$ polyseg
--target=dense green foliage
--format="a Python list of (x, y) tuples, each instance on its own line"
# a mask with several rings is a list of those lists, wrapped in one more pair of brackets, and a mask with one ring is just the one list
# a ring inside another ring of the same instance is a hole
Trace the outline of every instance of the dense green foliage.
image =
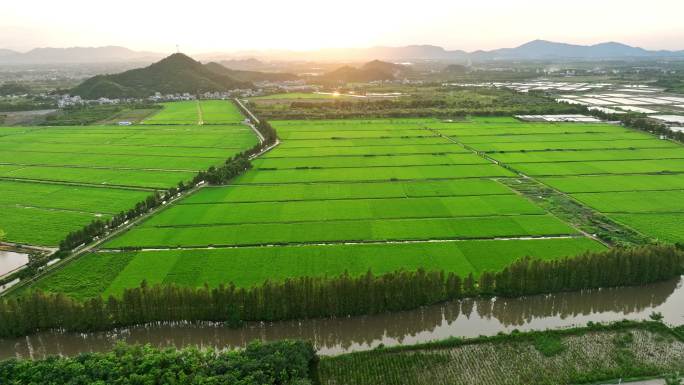
[(81, 96), (86, 99), (96, 99), (102, 97), (116, 98), (131, 97), (146, 97), (158, 92), (165, 94), (187, 93), (196, 94), (207, 92), (228, 91), (234, 89), (251, 87), (250, 83), (238, 81), (225, 75), (218, 74), (196, 61), (185, 55), (177, 53), (145, 68), (131, 70), (115, 75), (99, 75), (85, 81), (70, 91), (72, 94)]
[(72, 358), (60, 357), (52, 357), (40, 360), (20, 360), (12, 359), (0, 362), (0, 376), (3, 384), (10, 385), (48, 384), (52, 385), (75, 384), (182, 384), (281, 385), (311, 385), (310, 368), (315, 365), (317, 358), (311, 345), (303, 342), (282, 341), (273, 343), (252, 342), (245, 349), (224, 352), (211, 349), (199, 350), (195, 348), (158, 350), (149, 346), (125, 345), (117, 345), (112, 351), (105, 353), (86, 353)]
[(22, 95), (29, 94), (31, 91), (30, 87), (29, 87), (24, 84), (11, 82), (7, 82), (0, 85), (0, 96), (15, 95)]
[[(0, 97), (0, 112), (24, 111), (45, 110), (50, 110), (54, 109), (58, 106), (55, 101), (49, 98), (38, 97), (34, 96), (30, 97)], [(3, 121), (4, 117), (0, 116), (0, 123)]]
[(656, 86), (665, 88), (665, 92), (684, 93), (684, 76), (672, 74), (668, 74), (667, 77), (662, 77), (653, 84)]
[(0, 336), (12, 336), (28, 334), (39, 330), (60, 329), (75, 331), (105, 330), (115, 327), (162, 321), (224, 321), (232, 325), (244, 321), (261, 320), (266, 321), (303, 318), (355, 315), (404, 310), (466, 296), (485, 295), (517, 296), (531, 294), (625, 285), (637, 285), (665, 280), (680, 275), (684, 270), (684, 252), (673, 247), (656, 245), (632, 249), (614, 249), (602, 252), (587, 253), (578, 257), (547, 261), (525, 258), (496, 273), (482, 273), (477, 280), (472, 274), (462, 277), (453, 273), (416, 271), (412, 272), (402, 271), (376, 276), (370, 272), (360, 277), (352, 277), (348, 274), (332, 278), (301, 277), (274, 283), (267, 281), (262, 286), (239, 288), (232, 284), (211, 288), (207, 286), (199, 288), (159, 285), (150, 286), (145, 282), (138, 288), (126, 289), (121, 297), (93, 298), (82, 302), (59, 294), (48, 294), (38, 291), (0, 302)]
[(673, 131), (668, 128), (666, 124), (658, 120), (650, 119), (645, 115), (636, 113), (624, 114), (610, 114), (592, 109), (591, 114), (605, 120), (618, 121), (625, 126), (639, 130), (657, 134), (666, 137), (674, 139), (681, 143), (684, 142), (684, 132), (678, 131)]
[(409, 90), (409, 94), (396, 98), (381, 99), (365, 98), (335, 98), (335, 100), (294, 100), (282, 99), (278, 104), (271, 100), (252, 99), (252, 105), (254, 112), (263, 117), (270, 119), (329, 119), (374, 117), (378, 118), (403, 117), (462, 118), (467, 115), (493, 115), (508, 116), (516, 114), (533, 114), (578, 113), (584, 111), (584, 107), (558, 103), (544, 96), (520, 94), (510, 90), (478, 88), (468, 88), (424, 87)]
[(146, 108), (150, 108), (150, 106), (145, 104), (129, 104), (127, 105), (118, 104), (114, 105), (85, 105), (68, 107), (61, 109), (54, 114), (48, 115), (42, 125), (55, 126), (69, 126), (88, 125), (103, 120), (110, 119), (123, 111), (127, 109)]
[(589, 323), (587, 326), (562, 330), (504, 334), (466, 339), (454, 338), (422, 344), (386, 348), (322, 358), (318, 366), (318, 372), (322, 385), (412, 385), (452, 384), (485, 385), (544, 385), (598, 383), (628, 382), (629, 379), (669, 375), (684, 370), (683, 339), (676, 331), (656, 322), (623, 321), (605, 325)]

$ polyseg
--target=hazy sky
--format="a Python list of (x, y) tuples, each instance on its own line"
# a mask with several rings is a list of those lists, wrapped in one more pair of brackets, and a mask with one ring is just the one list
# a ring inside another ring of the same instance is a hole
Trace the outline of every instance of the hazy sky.
[(618, 41), (651, 49), (684, 49), (684, 0), (584, 0), (562, 1), (478, 0), (474, 1), (398, 0), (224, 0), (218, 1), (196, 0), (116, 0), (112, 1), (78, 0), (16, 0), (3, 2), (0, 13), (0, 48), (23, 50), (45, 46), (55, 47), (121, 45), (134, 49), (172, 52), (178, 43), (183, 51), (191, 53), (253, 49), (292, 49), (303, 50), (324, 47), (363, 47), (381, 45), (435, 44), (451, 49), (474, 50), (516, 46), (534, 38), (584, 44), (591, 44), (606, 41)]

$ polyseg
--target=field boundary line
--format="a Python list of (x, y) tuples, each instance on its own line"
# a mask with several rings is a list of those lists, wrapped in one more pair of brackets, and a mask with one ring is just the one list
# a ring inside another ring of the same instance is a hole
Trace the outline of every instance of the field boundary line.
[(27, 178), (23, 178), (0, 176), (0, 180), (19, 182), (52, 184), (63, 185), (86, 187), (111, 188), (118, 189), (123, 189), (143, 191), (161, 191), (165, 189), (160, 188), (141, 186), (121, 185), (109, 184), (92, 184), (80, 182), (75, 182), (55, 180), (48, 180)]
[[(341, 145), (327, 146), (323, 146), (319, 145), (315, 146), (288, 146), (287, 149), (307, 149), (320, 148), (324, 149), (335, 148), (347, 148), (370, 147), (398, 147), (417, 146), (421, 146), (448, 145), (447, 143), (439, 142), (432, 143), (417, 143), (395, 144), (368, 144), (358, 145), (354, 144), (339, 146)], [(371, 138), (373, 139), (384, 140), (388, 139), (376, 138)], [(290, 143), (298, 141), (296, 140), (289, 140)], [(433, 136), (428, 138), (439, 138), (435, 136)], [(334, 141), (337, 139), (332, 139), (330, 140)]]
[[(628, 147), (624, 148), (610, 147), (605, 147), (603, 148), (583, 148), (563, 149), (557, 148), (553, 149), (534, 149), (524, 150), (524, 154), (525, 153), (550, 152), (583, 152), (606, 151), (628, 151), (651, 150), (656, 150), (673, 149), (673, 147), (640, 147), (632, 149)], [(487, 153), (523, 153), (523, 151), (519, 150), (487, 150), (480, 152)]]
[[(574, 139), (573, 142), (593, 142), (602, 141), (611, 142), (617, 140), (640, 141), (650, 141), (653, 139), (649, 137), (647, 138), (632, 138), (626, 139), (622, 138), (610, 139)], [(552, 142), (550, 143), (567, 142), (560, 140), (558, 141), (517, 141), (485, 142), (469, 142), (468, 144), (501, 144), (522, 143), (547, 143)]]
[(0, 183), (5, 182), (36, 184), (46, 184), (64, 186), (86, 187), (91, 188), (99, 188), (119, 190), (125, 190), (142, 191), (151, 192), (163, 190), (163, 189), (150, 188), (142, 187), (126, 186), (106, 185), (99, 184), (95, 185), (84, 184), (76, 182), (55, 181), (47, 180), (34, 179), (12, 178), (4, 177), (0, 176)]
[(14, 163), (0, 162), (0, 165), (16, 166), (27, 167), (35, 167), (58, 168), (65, 168), (101, 170), (113, 170), (136, 171), (158, 171), (181, 172), (195, 172), (198, 170), (190, 169), (173, 169), (151, 168), (118, 167), (100, 166), (74, 165), (46, 164), (28, 164)]
[(672, 160), (684, 160), (684, 154), (682, 157), (670, 158), (641, 158), (619, 159), (597, 159), (575, 160), (566, 160), (544, 161), (532, 161), (522, 162), (518, 161), (512, 162), (506, 162), (506, 164), (546, 164), (569, 163), (585, 163), (608, 162), (618, 162), (641, 161), (649, 161)]
[(592, 191), (580, 191), (566, 192), (571, 195), (580, 194), (593, 194), (616, 193), (633, 193), (664, 192), (684, 192), (684, 186), (679, 188), (661, 189), (656, 188), (650, 189), (636, 190), (632, 189), (628, 190), (614, 190)]
[[(136, 147), (147, 148), (151, 147), (158, 148), (178, 148), (201, 149), (220, 149), (239, 150), (243, 147), (231, 147), (209, 146), (190, 146), (186, 145), (184, 146), (164, 144), (147, 144), (143, 145), (139, 144), (115, 143), (110, 143), (106, 146), (131, 147)], [(73, 145), (86, 146), (96, 146), (101, 145), (98, 143), (89, 143), (87, 142), (79, 143), (57, 142), (45, 141), (40, 142), (33, 142), (39, 144)]]
[(143, 228), (173, 229), (174, 228), (194, 228), (224, 226), (255, 225), (301, 224), (308, 223), (350, 222), (373, 221), (381, 221), (385, 222), (398, 221), (407, 221), (420, 220), (431, 221), (437, 219), (452, 219), (456, 220), (463, 219), (485, 219), (519, 217), (545, 217), (550, 214), (545, 210), (537, 206), (543, 213), (533, 214), (529, 213), (518, 214), (520, 213), (508, 214), (488, 214), (460, 216), (435, 216), (405, 217), (394, 217), (378, 218), (374, 217), (362, 218), (330, 219), (299, 220), (270, 222), (227, 222), (182, 224), (172, 225), (152, 225)]
[(624, 172), (614, 173), (607, 172), (601, 173), (591, 173), (569, 174), (526, 174), (519, 171), (508, 165), (507, 163), (500, 162), (498, 163), (506, 165), (509, 170), (518, 174), (522, 177), (538, 178), (565, 177), (569, 177), (578, 176), (582, 177), (605, 176), (631, 176), (648, 175), (652, 176), (661, 175), (679, 175), (684, 174), (684, 169), (677, 171), (660, 171), (640, 172), (628, 173)]
[(201, 202), (179, 203), (177, 204), (182, 206), (197, 205), (212, 205), (235, 204), (258, 203), (269, 203), (292, 202), (316, 202), (333, 201), (370, 200), (401, 199), (432, 198), (468, 197), (475, 197), (506, 196), (515, 195), (514, 191), (506, 193), (494, 193), (472, 194), (474, 193), (457, 195), (431, 195), (415, 196), (401, 195), (378, 197), (359, 197), (337, 198), (296, 199), (267, 200), (241, 201), (215, 201)]
[[(107, 153), (85, 152), (78, 151), (79, 154), (102, 156), (115, 156), (138, 157), (168, 158), (195, 158), (218, 159), (223, 159), (218, 156), (202, 156), (201, 154), (197, 155), (177, 155), (157, 154), (159, 155), (151, 154), (145, 154), (117, 153)], [(32, 153), (47, 154), (74, 154), (74, 151), (71, 152), (67, 151), (47, 151), (25, 150), (10, 150), (6, 152)], [(144, 147), (143, 145), (138, 147)]]
[(320, 241), (304, 242), (261, 243), (233, 245), (235, 244), (224, 244), (189, 246), (170, 246), (166, 247), (162, 246), (119, 248), (108, 248), (98, 249), (93, 252), (100, 253), (135, 252), (163, 251), (172, 250), (201, 250), (224, 249), (262, 248), (277, 247), (296, 247), (319, 246), (350, 245), (371, 245), (394, 244), (445, 243), (475, 241), (518, 241), (527, 240), (531, 241), (563, 239), (587, 239), (583, 234), (550, 234), (537, 236), (531, 235), (483, 237), (458, 237), (450, 238), (420, 239), (370, 240), (365, 241), (361, 240)]
[[(330, 157), (339, 158), (355, 157), (362, 158), (382, 157), (401, 156), (424, 155), (432, 155), (438, 153), (444, 155), (459, 155), (472, 154), (468, 151), (460, 151), (458, 152), (443, 152), (427, 153), (423, 152), (415, 153), (396, 153), (374, 154), (358, 154), (356, 155), (352, 154), (330, 155), (322, 155), (300, 156), (269, 156), (262, 159), (284, 159), (301, 158), (305, 159), (312, 158), (332, 158)], [(286, 141), (288, 139), (283, 139)]]
[(331, 140), (353, 140), (376, 139), (405, 139), (428, 138), (434, 138), (434, 135), (420, 135), (418, 136), (393, 136), (381, 137), (383, 136), (377, 137), (362, 137), (364, 136), (358, 137), (332, 137), (310, 138), (284, 138), (284, 140), (293, 141), (308, 141)]
[(344, 169), (362, 169), (385, 168), (423, 167), (424, 166), (465, 166), (488, 165), (491, 163), (485, 162), (480, 162), (478, 163), (442, 163), (420, 164), (385, 165), (352, 166), (339, 166), (335, 167), (325, 166), (310, 166), (288, 167), (266, 167), (258, 166), (254, 168), (255, 170), (268, 171), (291, 170), (300, 170), (304, 171), (309, 170), (325, 170), (329, 169), (333, 170)]
[[(426, 183), (435, 182), (458, 181), (464, 179), (469, 179), (476, 178), (495, 181), (499, 178), (505, 177), (507, 176), (483, 176), (481, 177), (437, 178), (409, 179), (401, 179), (393, 180), (389, 179), (341, 181), (316, 181), (294, 182), (269, 182), (247, 183), (233, 183), (229, 185), (229, 187), (242, 186), (278, 186), (283, 184), (294, 185), (330, 184), (375, 184), (398, 183)], [(223, 187), (221, 186), (206, 186), (208, 188)]]
[(14, 208), (25, 209), (34, 209), (46, 211), (67, 212), (91, 215), (112, 216), (117, 213), (105, 212), (96, 212), (79, 210), (62, 208), (30, 205), (14, 204), (4, 204), (0, 203), (0, 207)]
[[(235, 186), (240, 186), (249, 185), (253, 186), (262, 185), (278, 185), (301, 184), (315, 184), (338, 183), (371, 183), (394, 182), (409, 182), (432, 181), (462, 180), (475, 179), (492, 179), (509, 177), (512, 175), (516, 175), (513, 172), (509, 171), (511, 175), (482, 175), (464, 176), (456, 178), (451, 177), (441, 178), (413, 178), (401, 179), (403, 178), (385, 179), (359, 180), (329, 180), (307, 181), (270, 182), (241, 183), (233, 184)], [(261, 172), (277, 172), (277, 170), (261, 170)]]
[(201, 126), (204, 125), (203, 116), (203, 111), (201, 105), (201, 103), (199, 99), (197, 99), (196, 102), (197, 113), (198, 115), (197, 125)]

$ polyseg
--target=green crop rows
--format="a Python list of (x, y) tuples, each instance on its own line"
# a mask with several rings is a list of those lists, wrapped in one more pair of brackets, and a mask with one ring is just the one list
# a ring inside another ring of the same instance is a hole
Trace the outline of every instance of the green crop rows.
[(369, 269), (376, 273), (382, 273), (405, 269), (418, 269), (454, 271), (461, 274), (476, 273), (486, 270), (497, 270), (519, 257), (534, 255), (549, 259), (571, 255), (580, 250), (599, 250), (603, 247), (594, 241), (584, 238), (564, 239), (494, 241), (490, 240), (456, 241), (452, 242), (371, 244), (225, 248), (193, 250), (172, 250), (100, 253), (90, 254), (66, 266), (61, 272), (39, 282), (38, 287), (44, 290), (64, 292), (83, 298), (99, 295), (120, 294), (124, 288), (135, 287), (145, 280), (149, 283), (173, 283), (200, 286), (206, 283), (213, 286), (229, 282), (242, 286), (249, 286), (269, 280), (280, 280), (294, 276), (336, 276), (346, 271), (353, 275), (365, 274)]
[[(525, 254), (550, 259), (605, 247), (583, 236), (574, 228), (506, 187), (499, 179), (528, 175), (625, 225), (656, 239), (672, 242), (684, 240), (684, 233), (678, 225), (684, 218), (678, 204), (684, 197), (684, 151), (678, 144), (608, 124), (526, 123), (506, 118), (479, 118), (451, 123), (430, 119), (407, 119), (291, 121), (272, 122), (282, 139), (281, 145), (253, 162), (254, 168), (227, 186), (205, 188), (104, 245), (104, 251), (86, 256), (38, 284), (41, 288), (59, 290), (81, 297), (103, 294), (117, 294), (141, 281), (198, 285), (231, 282), (245, 286), (302, 275), (335, 275), (347, 271), (353, 274), (420, 268), (440, 269), (465, 274), (498, 269)], [(87, 283), (89, 274), (104, 278), (96, 283)], [(204, 126), (192, 128), (217, 130), (219, 126)], [(120, 150), (129, 152), (132, 144), (126, 143)], [(21, 172), (8, 165), (5, 173)]]
[(684, 149), (680, 144), (641, 132), (629, 131), (623, 127), (610, 125), (575, 124), (576, 129), (566, 129), (567, 124), (537, 124), (537, 127), (552, 126), (546, 133), (529, 128), (530, 123), (519, 123), (520, 130), (515, 130), (515, 124), (507, 124), (505, 128), (497, 127), (495, 136), (483, 129), (479, 135), (463, 123), (462, 127), (442, 128), (444, 133), (504, 164), (512, 171), (536, 178), (541, 182), (564, 193), (569, 194), (583, 204), (605, 214), (612, 219), (649, 237), (666, 242), (684, 242), (684, 230), (680, 225), (684, 220), (684, 207), (681, 202), (684, 195)]
[[(119, 294), (124, 288), (138, 285), (141, 281), (198, 285), (232, 282), (245, 286), (297, 276), (337, 275), (347, 271), (353, 274), (423, 268), (451, 271), (464, 275), (499, 269), (525, 254), (545, 258), (556, 258), (604, 248), (600, 243), (584, 237), (575, 229), (508, 188), (496, 179), (516, 176), (512, 172), (431, 130), (432, 126), (452, 130), (461, 126), (471, 129), (513, 131), (517, 124), (537, 136), (541, 126), (501, 118), (449, 124), (432, 119), (405, 119), (301, 121), (271, 121), (282, 140), (281, 145), (253, 162), (253, 169), (226, 186), (205, 188), (103, 245), (104, 251), (86, 256), (39, 283), (40, 288), (62, 291), (82, 298), (100, 294)], [(563, 125), (560, 132), (609, 132), (613, 127)], [(115, 249), (135, 249), (139, 251), (108, 252)]]
[(145, 120), (143, 124), (166, 125), (185, 125), (208, 124), (235, 124), (240, 122), (243, 118), (240, 112), (232, 102), (224, 100), (204, 100), (198, 101), (194, 100), (192, 101), (163, 103), (164, 108), (157, 113)]
[(468, 384), (498, 385), (542, 384), (617, 383), (610, 381), (593, 382), (600, 379), (681, 372), (684, 367), (684, 342), (664, 330), (636, 328), (631, 329), (590, 331), (582, 330), (567, 332), (524, 335), (516, 337), (501, 336), (460, 341), (456, 340), (434, 343), (432, 347), (428, 345), (385, 350), (381, 349), (323, 358), (318, 366), (321, 383), (327, 385), (349, 384), (362, 385), (397, 385)]
[[(236, 108), (228, 101), (205, 101), (210, 118), (218, 122), (232, 124), (193, 126), (166, 126), (160, 125), (15, 128), (0, 128), (0, 208), (3, 214), (0, 218), (0, 227), (6, 234), (6, 241), (51, 246), (57, 245), (69, 232), (79, 229), (96, 218), (105, 219), (119, 212), (128, 210), (155, 190), (168, 188), (193, 178), (197, 172), (222, 163), (236, 153), (253, 146), (257, 139), (249, 127), (235, 124), (242, 119)], [(157, 115), (170, 114), (178, 116), (181, 104), (170, 103)]]

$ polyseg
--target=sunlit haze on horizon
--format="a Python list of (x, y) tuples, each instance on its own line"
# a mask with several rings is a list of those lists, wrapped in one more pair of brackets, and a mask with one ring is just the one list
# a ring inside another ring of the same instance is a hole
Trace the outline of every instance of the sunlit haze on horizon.
[(517, 46), (530, 40), (541, 39), (578, 44), (592, 44), (608, 41), (616, 41), (649, 49), (684, 50), (684, 24), (681, 20), (684, 4), (682, 0), (624, 1), (611, 0), (603, 1), (576, 0), (572, 2), (486, 0), (475, 2), (440, 1), (432, 0), (413, 2), (353, 0), (336, 3), (310, 0), (280, 1), (143, 1), (121, 0), (104, 4), (81, 0), (43, 1), (26, 0), (3, 4), (0, 16), (0, 47), (24, 51), (37, 47), (58, 47), (120, 45), (133, 49), (165, 52), (174, 51), (177, 43), (184, 52), (194, 53), (226, 51), (281, 49), (302, 50), (333, 48), (430, 44), (452, 49), (475, 50)]

